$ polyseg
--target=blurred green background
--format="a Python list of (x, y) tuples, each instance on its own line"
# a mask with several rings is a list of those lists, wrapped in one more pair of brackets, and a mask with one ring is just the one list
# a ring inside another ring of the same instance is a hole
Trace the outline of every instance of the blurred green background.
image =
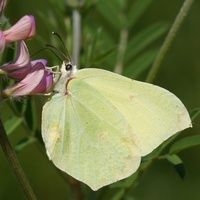
[[(200, 145), (178, 152), (182, 160), (186, 171), (184, 179), (181, 179), (173, 165), (166, 160), (155, 160), (137, 181), (137, 186), (130, 185), (125, 188), (121, 180), (122, 185), (107, 186), (97, 192), (93, 192), (86, 186), (78, 183), (58, 171), (48, 159), (45, 153), (44, 145), (41, 140), (40, 127), (41, 108), (47, 98), (37, 96), (29, 98), (29, 97), (0, 105), (0, 115), (4, 122), (7, 129), (10, 133), (9, 138), (18, 151), (18, 157), (28, 177), (39, 200), (49, 200), (86, 199), (90, 200), (101, 199), (116, 200), (120, 199), (129, 200), (174, 200), (178, 199), (187, 200), (200, 200)], [(82, 40), (80, 52), (80, 67), (97, 67), (115, 71), (118, 55), (118, 48), (121, 30), (128, 31), (128, 39), (124, 58), (122, 74), (135, 79), (144, 81), (155, 57), (173, 21), (184, 1), (180, 0), (167, 1), (162, 0), (85, 0), (79, 10), (82, 18)], [(200, 14), (200, 1), (195, 1), (188, 15), (163, 63), (154, 83), (167, 89), (177, 95), (183, 102), (191, 113), (195, 109), (200, 107)], [(56, 1), (52, 0), (38, 1), (15, 0), (9, 1), (5, 13), (12, 24), (25, 14), (31, 14), (35, 16), (37, 25), (37, 36), (31, 40), (27, 42), (31, 55), (37, 52), (47, 44), (53, 44), (59, 48), (59, 44), (52, 35), (51, 30), (59, 33), (65, 42), (70, 54), (72, 50), (73, 37), (72, 24), (72, 15), (76, 1), (72, 0), (64, 1)], [(1, 150), (0, 152), (0, 200), (25, 199), (14, 177)], [(36, 58), (47, 58), (50, 66), (62, 64), (56, 57), (47, 51), (43, 51), (33, 56)], [(199, 134), (200, 122), (197, 117), (193, 123), (194, 127), (181, 133), (179, 138)], [(37, 139), (34, 143), (30, 138), (31, 134)], [(12, 59), (8, 53), (7, 60)]]

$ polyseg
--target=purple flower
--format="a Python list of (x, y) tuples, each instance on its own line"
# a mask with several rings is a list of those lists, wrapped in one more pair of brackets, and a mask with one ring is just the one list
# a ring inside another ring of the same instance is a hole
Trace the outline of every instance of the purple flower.
[(26, 45), (24, 41), (20, 41), (17, 46), (17, 54), (15, 60), (12, 62), (7, 63), (2, 66), (1, 67), (0, 69), (5, 72), (8, 76), (9, 77), (17, 80), (21, 80), (22, 79), (30, 72), (31, 68), (30, 58), (28, 50)]
[(47, 66), (47, 60), (44, 59), (30, 60), (30, 56), (28, 50), (28, 49), (24, 41), (19, 41), (17, 47), (17, 54), (15, 60), (12, 62), (7, 63), (0, 67), (0, 70), (10, 78), (12, 78), (19, 81), (23, 79), (27, 74), (31, 72), (32, 68), (32, 66), (36, 65), (37, 63), (41, 63), (45, 66)]
[(28, 95), (43, 94), (48, 93), (51, 89), (54, 83), (53, 80), (53, 75), (52, 71), (48, 70), (45, 65), (41, 62), (36, 62), (36, 64), (32, 66), (30, 72), (26, 75), (24, 79), (17, 83), (15, 85), (8, 88), (3, 91), (4, 95), (8, 96), (12, 96), (15, 97)]
[[(7, 74), (8, 77), (17, 80), (16, 84), (12, 86), (7, 88), (3, 91), (3, 95), (8, 96), (12, 96), (14, 97), (28, 95), (41, 94), (48, 93), (51, 89), (54, 83), (53, 78), (53, 73), (47, 66), (47, 60), (42, 59), (35, 60), (31, 61), (27, 46), (23, 40), (27, 39), (35, 35), (35, 21), (33, 16), (25, 15), (27, 16), (22, 17), (18, 22), (7, 30), (3, 31), (0, 30), (0, 52), (2, 52), (7, 44), (18, 40), (17, 53), (16, 57), (13, 62), (7, 63), (0, 67), (0, 73)], [(1, 0), (0, 1), (0, 7), (1, 5)]]
[(14, 97), (18, 96), (31, 95), (44, 93), (48, 93), (51, 89), (54, 83), (53, 80), (53, 73), (47, 66), (47, 60), (44, 59), (30, 60), (30, 56), (28, 50), (28, 49), (24, 41), (19, 41), (18, 44), (17, 55), (14, 61), (3, 65), (0, 69), (2, 72), (6, 73), (8, 77), (12, 78), (18, 81), (15, 85), (5, 89), (3, 93), (7, 96), (14, 96)]
[(3, 52), (5, 45), (15, 41), (28, 39), (34, 36), (36, 31), (35, 20), (33, 16), (29, 15), (25, 15), (25, 16), (21, 18), (18, 22), (7, 30), (3, 31), (0, 31), (0, 52)]

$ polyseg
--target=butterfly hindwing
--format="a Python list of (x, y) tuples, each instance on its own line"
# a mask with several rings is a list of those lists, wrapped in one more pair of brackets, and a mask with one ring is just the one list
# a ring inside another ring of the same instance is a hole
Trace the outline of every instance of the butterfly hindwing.
[[(103, 186), (120, 180), (134, 173), (139, 166), (141, 157), (132, 137), (131, 128), (124, 117), (104, 96), (99, 93), (95, 93), (95, 90), (84, 82), (80, 82), (78, 86), (73, 88), (69, 88), (69, 95), (64, 96), (56, 95), (48, 102), (45, 105), (43, 109), (43, 117), (46, 119), (52, 110), (52, 106), (56, 107), (57, 116), (43, 120), (43, 135), (49, 157), (53, 161), (56, 166), (79, 180), (89, 185), (94, 190), (96, 190)], [(56, 132), (60, 137), (56, 137), (56, 141), (52, 142), (52, 136), (55, 135), (55, 127), (59, 127)], [(80, 86), (81, 90), (77, 90)]]

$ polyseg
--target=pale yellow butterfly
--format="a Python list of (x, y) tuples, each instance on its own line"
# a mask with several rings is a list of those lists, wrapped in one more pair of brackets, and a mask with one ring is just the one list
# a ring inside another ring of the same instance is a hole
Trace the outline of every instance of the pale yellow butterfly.
[(42, 135), (46, 148), (48, 156), (57, 167), (70, 175), (86, 184), (95, 191), (104, 186), (125, 178), (136, 172), (140, 164), (141, 157), (147, 155), (167, 139), (178, 132), (184, 129), (192, 126), (189, 114), (182, 102), (173, 94), (167, 90), (157, 86), (143, 82), (136, 81), (108, 71), (100, 69), (89, 68), (78, 70), (70, 63), (63, 63), (61, 70), (61, 75), (55, 87), (56, 94), (44, 105), (42, 115)]

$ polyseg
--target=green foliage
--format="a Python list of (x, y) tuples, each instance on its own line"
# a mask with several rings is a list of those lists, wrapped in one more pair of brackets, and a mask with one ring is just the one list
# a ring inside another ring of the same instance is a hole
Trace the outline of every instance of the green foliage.
[[(159, 2), (151, 0), (86, 0), (81, 2), (72, 0), (60, 1), (49, 0), (42, 2), (37, 0), (33, 2), (19, 0), (17, 1), (9, 1), (6, 14), (12, 21), (16, 21), (19, 17), (27, 13), (33, 13), (37, 20), (37, 37), (28, 42), (30, 53), (34, 54), (34, 58), (48, 58), (49, 66), (60, 65), (61, 61), (48, 51), (37, 52), (47, 44), (52, 44), (60, 49), (62, 45), (50, 32), (55, 31), (60, 34), (68, 50), (72, 55), (73, 45), (73, 26), (72, 14), (74, 9), (78, 9), (82, 18), (80, 57), (80, 68), (87, 67), (97, 67), (115, 71), (119, 55), (121, 56), (122, 69), (121, 73), (132, 78), (144, 80), (156, 56), (173, 19), (177, 12), (181, 2), (176, 1), (168, 3), (162, 0), (163, 6), (160, 6)], [(39, 199), (75, 199), (108, 200), (161, 199), (168, 200), (168, 188), (173, 195), (172, 199), (182, 199), (193, 196), (195, 200), (199, 198), (200, 194), (197, 187), (200, 183), (200, 172), (193, 165), (200, 167), (199, 150), (200, 140), (198, 122), (199, 108), (192, 115), (197, 125), (191, 134), (173, 138), (149, 155), (144, 160), (138, 172), (126, 179), (106, 187), (95, 193), (84, 185), (65, 176), (52, 165), (46, 158), (40, 132), (42, 104), (49, 98), (37, 96), (19, 99), (9, 100), (0, 104), (0, 115), (3, 120), (5, 128), (15, 148)], [(200, 97), (199, 88), (199, 54), (199, 46), (198, 41), (199, 35), (198, 22), (200, 4), (196, 3), (197, 9), (180, 32), (178, 38), (164, 64), (157, 80), (159, 84), (176, 93), (190, 109), (199, 105)], [(23, 199), (23, 194), (18, 190), (17, 183), (12, 179), (10, 171), (2, 154), (0, 154), (0, 199)], [(174, 166), (183, 165), (186, 171), (185, 184), (178, 182), (166, 164), (161, 163), (163, 159), (168, 161)], [(119, 51), (120, 35), (123, 30), (127, 31), (127, 37), (125, 43), (124, 53)], [(15, 53), (11, 47), (2, 58), (1, 64), (12, 60)], [(1, 76), (1, 89), (7, 85), (14, 84)], [(195, 184), (188, 185), (194, 180)], [(192, 26), (196, 28), (190, 32)], [(187, 172), (188, 167), (192, 172)], [(192, 36), (195, 31), (196, 37)]]
[[(138, 76), (142, 72), (150, 66), (158, 50), (158, 45), (156, 48), (152, 46), (153, 43), (166, 33), (169, 27), (166, 23), (162, 23), (158, 22), (152, 24), (140, 30), (136, 30), (135, 27), (139, 21), (145, 11), (148, 7), (152, 1), (147, 0), (143, 1), (116, 1), (114, 4), (113, 1), (100, 0), (96, 4), (97, 6), (90, 11), (86, 18), (83, 22), (84, 27), (87, 31), (87, 36), (86, 40), (83, 40), (83, 52), (91, 52), (91, 50), (95, 53), (95, 57), (101, 58), (101, 60), (95, 59), (88, 60), (88, 57), (86, 63), (90, 66), (99, 66), (105, 68), (102, 66), (108, 66), (111, 71), (116, 69), (115, 68), (119, 51), (120, 33), (125, 29), (128, 33), (128, 37), (126, 42), (125, 51), (123, 58), (123, 68), (122, 73), (130, 76), (132, 73), (134, 78)], [(142, 64), (141, 66), (138, 66), (138, 60), (142, 61), (147, 58)], [(84, 53), (82, 57), (83, 63), (85, 60)], [(93, 32), (96, 28), (98, 32)], [(106, 59), (108, 55), (111, 59)], [(144, 51), (148, 48), (148, 52)], [(111, 55), (106, 52), (113, 53)], [(109, 66), (113, 67), (111, 68)]]
[(183, 162), (179, 156), (175, 154), (170, 154), (172, 155), (167, 155), (166, 158), (170, 163), (174, 165), (175, 170), (176, 170), (180, 177), (180, 178), (184, 178), (185, 176), (185, 168)]
[(178, 153), (188, 148), (194, 147), (198, 145), (200, 145), (200, 135), (192, 135), (194, 136), (190, 136), (182, 138), (177, 141), (171, 145), (169, 152), (171, 154)]
[(13, 116), (13, 117), (7, 120), (4, 125), (7, 133), (9, 135), (14, 131), (15, 131), (18, 126), (20, 126), (23, 121), (24, 120), (20, 117)]

